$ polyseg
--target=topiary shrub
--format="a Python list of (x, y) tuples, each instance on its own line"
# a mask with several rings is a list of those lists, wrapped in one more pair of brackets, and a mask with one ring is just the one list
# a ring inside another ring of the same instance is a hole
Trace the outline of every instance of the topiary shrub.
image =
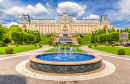
[(93, 46), (91, 44), (87, 46), (90, 48)]
[(120, 43), (117, 43), (117, 46), (120, 46)]
[(125, 50), (123, 49), (119, 49), (118, 52), (119, 55), (125, 55)]
[(112, 44), (112, 47), (115, 47), (115, 44)]
[(108, 46), (108, 43), (106, 43), (106, 46)]
[(13, 50), (13, 48), (12, 47), (8, 47), (5, 49), (5, 53), (8, 54), (12, 54)]
[(23, 46), (27, 45), (27, 43), (23, 43)]
[(17, 44), (16, 44), (15, 43), (16, 47), (20, 46)]
[(41, 49), (42, 48), (42, 44), (40, 43), (38, 43), (38, 45)]

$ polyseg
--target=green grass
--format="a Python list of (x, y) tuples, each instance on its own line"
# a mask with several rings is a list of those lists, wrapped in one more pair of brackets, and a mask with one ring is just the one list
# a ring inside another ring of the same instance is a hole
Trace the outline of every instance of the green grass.
[[(38, 47), (33, 46), (35, 45), (28, 45), (24, 46), (20, 46), (16, 47), (16, 46), (11, 48), (13, 48), (13, 53), (17, 53), (26, 51), (36, 49), (40, 48)], [(7, 47), (0, 47), (0, 55), (6, 54), (5, 52), (5, 48)]]
[(126, 48), (116, 47), (101, 47), (97, 46), (99, 47), (92, 47), (92, 49), (94, 49), (106, 52), (114, 54), (118, 54), (118, 50), (120, 49), (124, 49), (126, 53), (124, 54), (126, 55), (130, 55), (130, 48)]
[[(50, 47), (55, 47), (51, 49), (44, 52), (45, 53), (49, 53), (58, 52), (58, 50), (59, 46), (52, 46)], [(86, 53), (88, 52), (85, 52), (79, 49), (78, 46), (74, 46), (75, 45), (71, 46), (72, 47), (73, 47), (73, 52), (75, 52)], [(69, 52), (69, 50), (66, 50), (66, 52)], [(64, 52), (64, 50), (60, 51), (63, 52)]]
[[(82, 34), (83, 36), (83, 38), (81, 38), (81, 43), (82, 41), (81, 45), (87, 45), (91, 44), (91, 35), (88, 34), (88, 37), (87, 34)], [(77, 36), (80, 37), (80, 35)]]

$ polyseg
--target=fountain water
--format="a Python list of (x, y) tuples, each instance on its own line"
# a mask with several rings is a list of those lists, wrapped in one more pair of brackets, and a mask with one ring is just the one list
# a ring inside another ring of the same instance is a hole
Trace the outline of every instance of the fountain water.
[(58, 56), (54, 58), (58, 59), (61, 59), (61, 46), (59, 46), (58, 51)]
[(66, 45), (64, 51), (65, 57), (66, 55)]

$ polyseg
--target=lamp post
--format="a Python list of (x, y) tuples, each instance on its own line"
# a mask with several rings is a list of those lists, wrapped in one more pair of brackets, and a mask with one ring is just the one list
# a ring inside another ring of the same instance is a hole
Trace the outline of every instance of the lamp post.
[(43, 34), (44, 38), (44, 46), (45, 44), (45, 34)]
[(35, 46), (38, 46), (36, 45), (37, 37), (37, 33), (39, 32), (34, 31), (36, 32), (34, 32), (36, 36), (35, 41)]
[(88, 35), (87, 33), (86, 42), (86, 46), (87, 44), (87, 39)]
[(96, 47), (95, 44), (95, 36), (96, 32), (95, 30), (94, 37), (94, 47)]

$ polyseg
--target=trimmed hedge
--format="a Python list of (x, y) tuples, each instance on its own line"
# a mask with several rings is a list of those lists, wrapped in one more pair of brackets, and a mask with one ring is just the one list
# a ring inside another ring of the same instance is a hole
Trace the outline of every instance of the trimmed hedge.
[(112, 47), (115, 47), (115, 44), (112, 44)]
[(17, 48), (19, 45), (19, 44), (15, 44)]
[(12, 47), (8, 47), (5, 49), (5, 53), (8, 54), (12, 54), (13, 50), (13, 48)]
[(121, 49), (119, 49), (118, 52), (119, 55), (125, 55), (125, 50)]

